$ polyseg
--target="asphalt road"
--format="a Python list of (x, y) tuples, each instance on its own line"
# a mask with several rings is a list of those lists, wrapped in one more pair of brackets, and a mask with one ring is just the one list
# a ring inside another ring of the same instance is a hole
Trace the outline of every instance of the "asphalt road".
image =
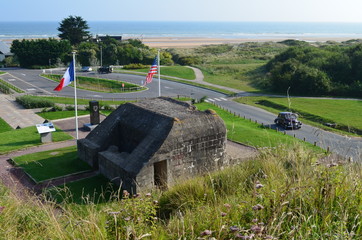
[[(224, 94), (209, 90), (184, 84), (161, 79), (161, 95), (173, 97), (178, 96), (186, 96), (198, 99), (207, 96), (209, 101), (238, 114), (254, 121), (268, 125), (273, 128), (277, 128), (274, 123), (275, 115), (264, 110), (254, 107), (234, 102)], [(362, 161), (362, 142), (361, 138), (351, 138), (332, 133), (304, 124), (300, 130), (285, 130), (279, 127), (279, 131), (284, 131), (288, 134), (311, 143), (315, 143), (325, 149), (329, 148), (333, 152), (343, 156), (350, 157), (355, 161)], [(64, 88), (61, 92), (56, 92), (52, 90), (58, 85), (53, 81), (40, 77), (41, 70), (30, 70), (17, 68), (19, 69), (1, 69), (9, 73), (1, 76), (2, 79), (11, 83), (30, 94), (41, 95), (53, 95), (74, 97), (74, 89), (69, 87)], [(148, 89), (144, 91), (129, 93), (101, 93), (78, 89), (77, 92), (78, 98), (103, 99), (128, 100), (157, 97), (159, 93), (158, 80), (154, 79), (152, 83), (147, 85)], [(99, 74), (91, 72), (92, 73), (76, 73), (79, 75), (86, 75), (129, 82), (137, 84), (141, 84), (145, 80), (144, 76), (114, 73), (108, 74)], [(64, 71), (55, 71), (52, 73), (64, 74)], [(245, 95), (251, 95), (246, 92)]]
[[(43, 72), (39, 70), (31, 70), (18, 68), (14, 69), (5, 69), (3, 70), (9, 73), (0, 77), (4, 80), (10, 82), (14, 85), (22, 89), (27, 93), (37, 95), (53, 95), (74, 97), (74, 89), (70, 87), (64, 88), (61, 92), (52, 91), (58, 84), (51, 80), (42, 77), (39, 75)], [(147, 85), (148, 90), (129, 93), (108, 93), (96, 92), (79, 89), (77, 89), (77, 95), (79, 98), (102, 99), (107, 99), (130, 100), (146, 98), (159, 97), (158, 79), (154, 79), (152, 83)], [(225, 97), (227, 95), (213, 91), (171, 81), (161, 79), (161, 95), (173, 97), (180, 95), (196, 98), (202, 98), (203, 96), (207, 96), (211, 98)], [(107, 74), (98, 74), (93, 72), (87, 73), (77, 73), (75, 74), (85, 76), (105, 78), (110, 79), (128, 82), (140, 85), (145, 79), (145, 77), (136, 75), (115, 73)], [(64, 74), (64, 71), (52, 71), (53, 74)]]

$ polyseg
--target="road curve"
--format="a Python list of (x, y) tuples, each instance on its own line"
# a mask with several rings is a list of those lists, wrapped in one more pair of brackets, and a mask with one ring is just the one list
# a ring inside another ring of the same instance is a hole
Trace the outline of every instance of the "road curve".
[[(274, 121), (275, 115), (262, 109), (247, 105), (234, 102), (224, 94), (206, 89), (176, 82), (161, 79), (161, 96), (167, 96), (174, 97), (178, 95), (186, 96), (197, 99), (207, 96), (209, 100), (222, 107), (253, 120), (275, 128)], [(290, 131), (286, 131), (287, 134), (292, 135), (300, 139), (305, 140), (311, 143), (315, 143), (325, 149), (329, 148), (333, 152), (360, 162), (362, 161), (362, 143), (361, 138), (352, 138), (343, 136), (329, 132), (304, 124), (300, 130)], [(30, 94), (43, 95), (74, 96), (74, 88), (67, 87), (59, 92), (52, 91), (58, 83), (39, 76), (42, 72), (39, 70), (31, 70), (17, 68), (13, 69), (1, 69), (8, 74), (1, 75), (0, 78), (15, 85)], [(78, 98), (101, 99), (130, 100), (158, 97), (158, 80), (154, 79), (152, 83), (147, 85), (148, 89), (144, 91), (129, 93), (103, 93), (77, 89)], [(144, 81), (145, 77), (136, 75), (115, 73), (100, 75), (96, 73), (78, 73), (81, 75), (86, 75), (94, 77), (98, 77), (140, 84)], [(53, 72), (62, 75), (64, 71)]]

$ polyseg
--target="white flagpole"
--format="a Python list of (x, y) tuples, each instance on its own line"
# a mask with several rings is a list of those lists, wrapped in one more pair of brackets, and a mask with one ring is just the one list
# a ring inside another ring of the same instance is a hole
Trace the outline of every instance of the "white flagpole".
[(72, 52), (73, 56), (73, 68), (74, 84), (74, 94), (75, 110), (75, 121), (76, 133), (76, 137), (77, 141), (79, 139), (78, 130), (78, 122), (77, 105), (77, 98), (76, 81), (77, 83), (76, 79), (75, 62), (75, 52)]
[(159, 98), (161, 95), (161, 89), (160, 74), (160, 49), (158, 49), (158, 53), (157, 57), (158, 61), (158, 76), (159, 90)]

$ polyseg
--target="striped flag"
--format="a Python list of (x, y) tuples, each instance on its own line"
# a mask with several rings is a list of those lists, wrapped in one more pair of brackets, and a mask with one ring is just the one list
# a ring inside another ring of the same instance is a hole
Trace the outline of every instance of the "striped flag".
[(151, 66), (147, 76), (146, 79), (144, 86), (145, 85), (151, 83), (153, 78), (153, 75), (157, 73), (158, 65), (158, 61), (157, 56), (156, 56)]
[(54, 90), (55, 91), (61, 91), (64, 87), (68, 85), (72, 82), (73, 82), (75, 78), (74, 75), (74, 66), (73, 61), (72, 61), (64, 74), (59, 84)]

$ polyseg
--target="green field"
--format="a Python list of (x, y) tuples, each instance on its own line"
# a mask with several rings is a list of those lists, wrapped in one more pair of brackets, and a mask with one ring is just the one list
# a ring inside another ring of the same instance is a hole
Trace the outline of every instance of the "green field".
[(276, 131), (272, 129), (266, 128), (261, 125), (239, 117), (234, 115), (211, 104), (207, 103), (195, 104), (199, 110), (211, 109), (215, 110), (225, 123), (227, 130), (227, 138), (231, 140), (251, 146), (258, 147), (275, 147), (281, 145), (287, 145), (291, 146), (297, 143), (300, 143), (309, 148), (312, 148), (320, 152), (320, 149), (314, 147), (308, 143)]
[(1, 118), (0, 119), (0, 133), (5, 132), (12, 130), (14, 129), (6, 122)]
[(35, 153), (21, 156), (13, 159), (17, 166), (22, 167), (26, 173), (33, 177), (32, 178), (38, 182), (79, 172), (90, 170), (91, 168), (89, 165), (79, 159), (78, 158), (76, 146), (70, 147), (48, 151)]
[(243, 97), (235, 100), (235, 101), (263, 108), (269, 111), (276, 113), (280, 111), (291, 111), (299, 113), (300, 117), (305, 121), (317, 123), (321, 126), (325, 123), (337, 123), (337, 129), (359, 133), (362, 131), (362, 101), (360, 100), (327, 99), (297, 98), (290, 98), (289, 103), (287, 98), (261, 97)]
[[(8, 131), (0, 133), (0, 154), (2, 154), (17, 150), (42, 144), (41, 142), (39, 133), (37, 131), (35, 126), (31, 126), (25, 128), (13, 130)], [(69, 140), (73, 137), (58, 129), (57, 131), (52, 133), (53, 142)]]

